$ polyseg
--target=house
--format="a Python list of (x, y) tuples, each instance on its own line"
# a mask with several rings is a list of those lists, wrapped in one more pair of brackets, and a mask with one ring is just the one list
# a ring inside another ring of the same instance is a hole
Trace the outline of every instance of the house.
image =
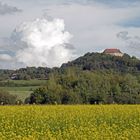
[(12, 79), (10, 80), (16, 80), (17, 78), (17, 74), (13, 73), (15, 74), (12, 74), (10, 78)]
[(124, 55), (120, 50), (115, 48), (110, 48), (112, 49), (105, 49), (103, 53), (105, 54), (109, 54), (110, 55), (122, 57)]

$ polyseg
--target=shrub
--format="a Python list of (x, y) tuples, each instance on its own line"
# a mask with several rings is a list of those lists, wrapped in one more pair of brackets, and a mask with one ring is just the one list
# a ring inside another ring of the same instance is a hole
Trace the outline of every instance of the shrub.
[(1, 105), (10, 104), (8, 105), (13, 104), (17, 103), (16, 102), (16, 98), (18, 98), (14, 95), (9, 94), (9, 92), (5, 91), (0, 91), (0, 103)]

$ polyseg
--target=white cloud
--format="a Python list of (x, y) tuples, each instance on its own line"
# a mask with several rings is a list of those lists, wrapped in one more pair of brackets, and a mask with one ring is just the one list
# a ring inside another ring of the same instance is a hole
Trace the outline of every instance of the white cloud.
[[(22, 62), (25, 66), (45, 66), (50, 67), (59, 66), (63, 63), (68, 61), (72, 59), (74, 56), (73, 50), (68, 47), (67, 46), (72, 36), (69, 32), (65, 31), (65, 27), (64, 22), (62, 19), (55, 19), (51, 21), (49, 21), (46, 19), (36, 19), (36, 20), (29, 22), (25, 22), (18, 26), (14, 31), (12, 35), (12, 39), (14, 39), (14, 43), (16, 44), (17, 48), (16, 55), (16, 59), (18, 62)], [(18, 46), (19, 46), (21, 47), (19, 49)]]
[(0, 54), (0, 61), (12, 61), (13, 58), (9, 55), (7, 54)]
[[(12, 51), (16, 56), (16, 60), (19, 62), (15, 64), (18, 66), (20, 61), (26, 65), (37, 65), (57, 66), (64, 62), (65, 59), (65, 62), (73, 57), (72, 51), (70, 47), (66, 45), (70, 41), (75, 47), (78, 56), (90, 51), (91, 52), (98, 51), (102, 50), (106, 48), (119, 48), (123, 52), (140, 57), (140, 48), (138, 39), (134, 39), (136, 35), (138, 38), (140, 35), (140, 26), (135, 27), (133, 24), (135, 22), (140, 18), (140, 2), (137, 0), (130, 2), (130, 0), (126, 0), (123, 3), (121, 0), (115, 1), (107, 0), (109, 1), (103, 0), (99, 1), (95, 0), (83, 0), (82, 2), (79, 0), (76, 2), (72, 0), (69, 5), (61, 5), (62, 1), (58, 2), (58, 1), (34, 0), (27, 1), (19, 0), (4, 0), (10, 5), (14, 5), (23, 9), (22, 16), (18, 15), (12, 16), (1, 16), (0, 23), (1, 21), (0, 29), (1, 31), (0, 36), (8, 36), (15, 27), (14, 26), (25, 21), (30, 21), (38, 17), (42, 17), (43, 9), (50, 9), (45, 11), (45, 15), (48, 17), (64, 19), (66, 27), (61, 33), (61, 29), (60, 32), (64, 38), (67, 29), (74, 36), (71, 40), (69, 39), (64, 39), (65, 41), (61, 44), (62, 41), (60, 36), (56, 39), (54, 36), (50, 37), (49, 35), (49, 40), (44, 41), (43, 36), (48, 38), (48, 32), (45, 31), (41, 32), (34, 30), (35, 29), (39, 30), (43, 28), (43, 26), (48, 27), (48, 24), (43, 25), (43, 20), (39, 18), (39, 21), (27, 22), (20, 25), (13, 33), (12, 38), (13, 42), (9, 38), (6, 44), (0, 42), (0, 50), (4, 51), (5, 50)], [(122, 31), (128, 31), (128, 36), (132, 36), (131, 42), (125, 41), (117, 37), (116, 34)], [(129, 27), (127, 26), (127, 22), (131, 23)], [(48, 23), (54, 23), (54, 21), (48, 21)], [(58, 27), (58, 25), (54, 25), (54, 27)], [(50, 31), (54, 32), (54, 28)], [(52, 42), (53, 38), (56, 42)]]
[[(137, 35), (140, 35), (140, 28), (138, 27), (134, 27), (132, 28), (121, 25), (124, 22), (133, 20), (139, 17), (140, 17), (139, 12), (140, 14), (140, 5), (135, 5), (131, 6), (131, 5), (124, 7), (112, 7), (100, 3), (96, 3), (92, 5), (82, 5), (74, 4), (67, 6), (51, 6), (47, 8), (52, 9), (54, 9), (51, 11), (50, 9), (49, 14), (53, 17), (59, 17), (64, 19), (68, 29), (75, 36), (72, 40), (72, 42), (78, 51), (79, 55), (83, 54), (89, 51), (99, 51), (106, 48), (113, 48), (115, 47), (121, 49), (122, 51), (126, 51), (126, 53), (135, 55), (136, 53), (132, 51), (127, 51), (127, 47), (126, 43), (116, 37), (116, 34), (121, 31), (125, 30), (132, 33), (133, 36), (137, 31)], [(138, 55), (140, 56), (140, 54), (137, 54)]]

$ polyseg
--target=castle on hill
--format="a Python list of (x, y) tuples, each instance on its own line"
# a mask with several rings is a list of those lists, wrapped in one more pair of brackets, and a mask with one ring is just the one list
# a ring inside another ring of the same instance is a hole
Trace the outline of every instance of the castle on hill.
[(105, 49), (103, 53), (105, 54), (109, 54), (109, 55), (122, 57), (124, 55), (120, 50), (115, 48), (110, 48), (112, 49)]

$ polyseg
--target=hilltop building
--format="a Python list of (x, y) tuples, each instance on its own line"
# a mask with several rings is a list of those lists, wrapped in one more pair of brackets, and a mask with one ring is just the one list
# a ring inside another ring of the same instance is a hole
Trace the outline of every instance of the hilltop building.
[(112, 49), (105, 49), (103, 53), (105, 54), (109, 54), (109, 55), (122, 57), (124, 55), (120, 50), (115, 48), (110, 48)]

